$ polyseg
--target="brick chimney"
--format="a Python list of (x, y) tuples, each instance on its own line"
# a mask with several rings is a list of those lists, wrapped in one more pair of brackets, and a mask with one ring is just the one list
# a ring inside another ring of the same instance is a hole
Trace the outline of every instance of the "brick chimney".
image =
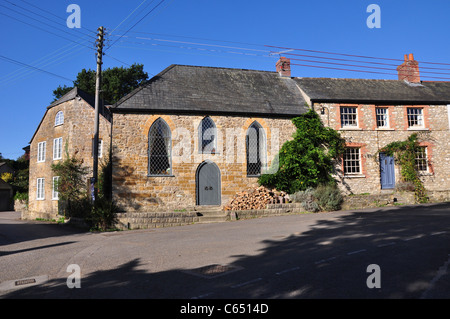
[(398, 80), (405, 80), (409, 82), (416, 83), (420, 83), (420, 78), (418, 62), (414, 60), (413, 54), (412, 53), (404, 56), (404, 61), (401, 65), (397, 67), (398, 75)]
[(285, 57), (280, 57), (276, 64), (276, 70), (279, 74), (280, 76), (287, 77), (291, 77), (290, 59), (289, 59)]

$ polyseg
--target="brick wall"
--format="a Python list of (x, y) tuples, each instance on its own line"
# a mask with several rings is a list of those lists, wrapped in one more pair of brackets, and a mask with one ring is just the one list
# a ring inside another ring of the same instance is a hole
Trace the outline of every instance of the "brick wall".
[[(342, 176), (342, 164), (337, 167), (338, 171), (336, 175), (343, 190), (349, 193), (375, 193), (381, 190), (379, 159), (377, 155), (377, 151), (393, 141), (403, 141), (413, 133), (418, 133), (421, 145), (426, 146), (429, 164), (428, 172), (421, 174), (421, 178), (427, 190), (444, 190), (450, 188), (450, 172), (448, 168), (450, 164), (450, 148), (449, 144), (450, 138), (449, 123), (446, 105), (423, 105), (419, 106), (397, 105), (348, 104), (344, 106), (357, 107), (358, 126), (351, 128), (343, 128), (340, 117), (340, 110), (341, 104), (327, 103), (319, 103), (314, 105), (314, 109), (319, 114), (324, 125), (331, 127), (339, 131), (346, 141), (349, 147), (359, 147), (361, 151), (362, 174), (358, 176)], [(424, 128), (419, 129), (408, 129), (407, 112), (407, 107), (420, 107), (423, 111)], [(385, 128), (377, 128), (375, 111), (375, 107), (383, 107), (387, 108), (389, 126)], [(396, 183), (400, 182), (400, 171), (398, 165), (395, 165), (395, 177)]]
[[(245, 155), (245, 138), (248, 127), (256, 120), (263, 127), (267, 142), (268, 160), (270, 161), (284, 142), (292, 137), (295, 128), (290, 119), (253, 118), (225, 116), (211, 116), (218, 130), (218, 148), (216, 154), (198, 154), (198, 128), (203, 116), (193, 116), (129, 114), (114, 113), (113, 126), (113, 198), (124, 211), (152, 211), (164, 208), (177, 208), (192, 207), (196, 205), (196, 171), (199, 165), (205, 160), (210, 160), (217, 164), (221, 173), (221, 204), (225, 206), (235, 193), (257, 185), (257, 177), (247, 177)], [(168, 124), (172, 133), (172, 168), (173, 176), (167, 177), (148, 177), (148, 133), (152, 124), (160, 117)], [(182, 145), (190, 145), (183, 149)], [(188, 144), (181, 144), (182, 140)]]
[[(22, 213), (22, 218), (55, 218), (58, 213), (58, 200), (52, 199), (53, 172), (50, 166), (60, 160), (53, 160), (53, 140), (62, 136), (62, 160), (66, 155), (66, 146), (70, 156), (75, 156), (82, 159), (85, 166), (92, 168), (93, 163), (92, 154), (92, 140), (94, 132), (94, 119), (95, 113), (94, 108), (81, 99), (73, 99), (50, 108), (45, 115), (30, 145), (29, 201), (28, 211)], [(103, 155), (99, 162), (107, 158), (110, 141), (110, 123), (100, 115), (99, 135), (103, 142)], [(44, 178), (44, 186), (45, 192), (43, 200), (36, 200), (37, 182), (37, 178)], [(46, 156), (44, 162), (37, 162), (38, 147), (38, 143), (46, 141)], [(58, 111), (63, 111), (64, 115), (64, 123), (55, 127), (55, 117)]]

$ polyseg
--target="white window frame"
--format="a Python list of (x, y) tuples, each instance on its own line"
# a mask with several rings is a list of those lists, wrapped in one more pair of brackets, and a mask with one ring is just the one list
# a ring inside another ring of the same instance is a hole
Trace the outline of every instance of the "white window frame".
[(43, 142), (39, 142), (38, 144), (37, 161), (38, 162), (45, 162), (46, 152), (46, 143), (45, 141)]
[(64, 115), (63, 111), (58, 111), (55, 117), (55, 126), (58, 126), (64, 124)]
[(52, 200), (59, 200), (59, 194), (58, 187), (55, 187), (55, 184), (59, 182), (60, 177), (58, 176), (54, 176), (52, 180)]
[[(407, 107), (407, 114), (408, 128), (424, 128), (424, 113), (423, 108), (419, 107)], [(419, 123), (415, 125), (411, 125), (411, 123), (416, 121)], [(416, 118), (411, 118), (409, 117), (418, 117)]]
[(45, 200), (45, 178), (37, 178), (36, 191), (36, 200)]
[[(341, 105), (340, 110), (341, 128), (357, 128), (359, 127), (358, 116), (358, 107), (354, 106), (342, 106)], [(351, 122), (352, 124), (347, 124)]]
[[(415, 160), (415, 164), (416, 168), (419, 173), (427, 173), (429, 172), (428, 157), (428, 148), (425, 146), (421, 146), (421, 147), (423, 150), (423, 152), (416, 152)], [(425, 165), (425, 170), (419, 169)]]
[[(384, 107), (376, 107), (375, 110), (376, 120), (376, 124), (377, 128), (389, 128), (389, 112), (388, 108)], [(380, 122), (384, 122), (385, 125), (379, 125)]]
[[(349, 176), (362, 175), (361, 149), (358, 147), (346, 147), (344, 152), (343, 159), (343, 168), (344, 176)], [(349, 156), (348, 151), (352, 152), (358, 157), (356, 158), (348, 158), (345, 156)], [(352, 172), (350, 168), (351, 168), (356, 166), (358, 171)], [(357, 166), (352, 164), (357, 163)]]
[(53, 160), (57, 160), (62, 159), (62, 137), (58, 137), (60, 138), (55, 138), (53, 141)]

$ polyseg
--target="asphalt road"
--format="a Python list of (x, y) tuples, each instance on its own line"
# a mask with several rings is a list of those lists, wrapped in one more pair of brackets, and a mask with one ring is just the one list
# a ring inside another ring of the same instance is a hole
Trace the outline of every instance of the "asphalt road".
[[(199, 300), (216, 299), (311, 299), (338, 298), (387, 299), (394, 298), (405, 299), (450, 298), (450, 203), (429, 205), (407, 206), (311, 214), (302, 214), (210, 224), (198, 224), (169, 228), (102, 233), (88, 233), (67, 226), (39, 222), (21, 221), (16, 213), (0, 212), (0, 299), (28, 298), (89, 299), (135, 298)], [(80, 272), (79, 282), (74, 280), (75, 273), (68, 271), (69, 265), (78, 265)], [(68, 277), (71, 283), (80, 282), (80, 288), (67, 288)], [(375, 264), (376, 270), (367, 268)]]

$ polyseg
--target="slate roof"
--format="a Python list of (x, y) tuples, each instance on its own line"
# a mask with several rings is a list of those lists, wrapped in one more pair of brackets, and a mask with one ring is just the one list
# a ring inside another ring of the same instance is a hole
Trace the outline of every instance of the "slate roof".
[[(91, 107), (95, 108), (95, 97), (88, 93), (77, 87), (75, 87), (59, 99), (53, 102), (47, 107), (45, 112), (29, 143), (31, 144), (43, 121), (48, 112), (48, 110), (60, 104), (71, 100), (79, 97), (88, 103)], [(104, 107), (99, 109), (99, 114), (106, 118), (110, 123), (112, 120), (112, 114), (106, 106), (110, 104), (105, 101)]]
[(405, 81), (393, 80), (352, 79), (325, 78), (294, 78), (299, 86), (310, 98), (312, 102), (362, 102), (407, 104), (450, 104), (450, 82), (432, 82), (410, 83)]
[(112, 112), (154, 112), (184, 114), (219, 114), (248, 115), (255, 114), (273, 117), (292, 117), (307, 112), (308, 108), (304, 99), (294, 80), (288, 77), (282, 77), (276, 72), (226, 68), (179, 65), (171, 65), (146, 83), (123, 98), (110, 108)]

